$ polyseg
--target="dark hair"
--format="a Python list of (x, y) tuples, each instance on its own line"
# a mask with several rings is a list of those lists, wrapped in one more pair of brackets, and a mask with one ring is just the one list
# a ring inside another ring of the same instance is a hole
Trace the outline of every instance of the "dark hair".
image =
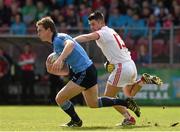
[(36, 26), (41, 25), (46, 29), (50, 28), (50, 29), (53, 33), (53, 34), (57, 33), (56, 28), (54, 22), (51, 18), (52, 17), (45, 17), (43, 18), (38, 21), (37, 20)]
[(96, 11), (92, 13), (91, 13), (88, 18), (89, 21), (94, 20), (100, 20), (104, 21), (104, 16), (100, 11)]

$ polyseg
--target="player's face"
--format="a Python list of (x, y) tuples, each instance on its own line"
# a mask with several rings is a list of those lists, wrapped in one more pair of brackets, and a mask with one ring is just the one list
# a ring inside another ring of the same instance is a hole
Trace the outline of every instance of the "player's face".
[(37, 32), (38, 36), (41, 40), (42, 41), (50, 41), (48, 40), (49, 36), (48, 38), (49, 34), (49, 30), (46, 30), (42, 25), (38, 25), (37, 28)]
[(90, 27), (92, 31), (96, 31), (100, 29), (101, 28), (101, 24), (100, 21), (92, 20), (90, 22), (89, 20)]

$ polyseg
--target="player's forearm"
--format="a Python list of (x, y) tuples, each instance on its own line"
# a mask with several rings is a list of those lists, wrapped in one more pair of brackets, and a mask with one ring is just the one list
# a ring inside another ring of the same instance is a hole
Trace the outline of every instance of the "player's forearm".
[(93, 40), (93, 38), (87, 34), (83, 34), (85, 35), (80, 35), (74, 38), (74, 40), (80, 43), (87, 42)]
[(85, 36), (83, 35), (81, 35), (76, 37), (73, 39), (79, 43), (86, 42), (87, 40)]
[(65, 63), (62, 69), (61, 69), (59, 73), (56, 74), (59, 75), (64, 76), (69, 75), (69, 69), (66, 65)]
[(47, 72), (51, 74), (61, 76), (65, 76), (69, 74), (69, 68), (66, 66), (62, 66), (64, 67), (60, 70), (56, 71), (52, 69), (52, 65), (48, 65), (47, 68)]
[[(69, 42), (69, 40), (65, 45), (65, 46), (60, 56), (60, 57), (61, 60), (65, 60), (67, 58), (70, 53), (71, 55), (72, 50), (73, 52), (74, 47), (74, 43), (73, 42)], [(58, 59), (59, 59), (59, 58), (58, 57)]]
[(96, 40), (98, 40), (100, 36), (99, 35), (97, 32), (94, 32), (92, 33), (80, 35), (74, 38), (74, 40), (75, 40), (80, 43), (85, 42)]

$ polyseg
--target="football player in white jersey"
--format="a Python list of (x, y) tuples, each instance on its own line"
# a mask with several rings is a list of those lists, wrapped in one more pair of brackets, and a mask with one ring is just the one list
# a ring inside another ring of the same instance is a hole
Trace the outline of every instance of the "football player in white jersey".
[[(137, 70), (134, 62), (131, 58), (130, 52), (128, 50), (124, 42), (121, 38), (116, 32), (116, 31), (109, 27), (105, 25), (104, 17), (102, 13), (98, 11), (95, 12), (91, 14), (90, 14), (88, 18), (90, 26), (92, 33), (80, 35), (74, 38), (77, 42), (81, 43), (82, 42), (87, 42), (93, 40), (95, 40), (97, 44), (101, 49), (108, 61), (108, 63), (106, 63), (106, 70), (110, 72), (111, 73), (108, 79), (106, 87), (104, 94), (105, 96), (114, 97), (118, 94), (121, 89), (122, 89), (125, 95), (129, 97), (132, 97), (136, 95), (136, 94), (141, 88), (144, 84), (148, 84), (150, 83), (160, 85), (162, 84), (162, 80), (159, 77), (150, 75), (146, 73), (143, 74), (141, 79), (137, 81), (136, 79), (137, 77)], [(134, 117), (130, 115), (130, 114), (125, 107), (119, 106), (114, 106), (115, 109), (123, 115), (125, 119), (123, 120), (122, 125), (135, 125), (136, 122)], [(141, 115), (136, 115), (139, 116)]]

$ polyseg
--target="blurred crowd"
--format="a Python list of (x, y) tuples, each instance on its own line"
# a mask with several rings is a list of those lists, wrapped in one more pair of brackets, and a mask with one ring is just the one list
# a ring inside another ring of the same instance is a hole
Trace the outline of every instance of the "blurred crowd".
[[(152, 27), (157, 29), (153, 33), (154, 36), (158, 35), (161, 27), (168, 28), (175, 26), (180, 26), (180, 0), (127, 0), (23, 0), (0, 0), (0, 33), (8, 32), (12, 34), (27, 34), (34, 33), (34, 30), (32, 30), (36, 21), (40, 18), (48, 15), (52, 17), (55, 22), (61, 29), (65, 28), (77, 28), (81, 29), (88, 28), (88, 22), (87, 18), (90, 13), (95, 10), (100, 10), (104, 13), (106, 18), (106, 22), (110, 27), (119, 28), (126, 27), (135, 28), (139, 28), (144, 29), (138, 32), (134, 29), (131, 33), (133, 37), (143, 36), (147, 36), (147, 29)], [(129, 32), (127, 28), (124, 34), (127, 36)]]

